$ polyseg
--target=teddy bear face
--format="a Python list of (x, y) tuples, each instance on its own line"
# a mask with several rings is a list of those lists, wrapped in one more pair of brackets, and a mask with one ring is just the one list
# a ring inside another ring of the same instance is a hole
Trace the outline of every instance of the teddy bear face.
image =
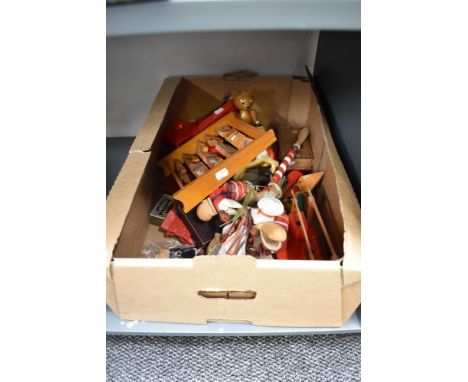
[(242, 92), (235, 94), (234, 99), (235, 106), (240, 110), (249, 110), (252, 108), (253, 104), (253, 99), (252, 94), (248, 91), (242, 91)]

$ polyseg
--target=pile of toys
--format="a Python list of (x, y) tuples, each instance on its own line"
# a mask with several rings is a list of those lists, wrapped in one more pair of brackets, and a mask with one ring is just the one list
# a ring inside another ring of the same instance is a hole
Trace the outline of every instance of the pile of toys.
[[(247, 90), (234, 94), (218, 109), (198, 121), (176, 121), (163, 138), (175, 149), (159, 162), (166, 176), (164, 183), (177, 184), (175, 188), (161, 196), (149, 215), (150, 222), (159, 226), (167, 238), (169, 257), (193, 257), (199, 255), (219, 256), (224, 255), (237, 256), (248, 255), (264, 259), (302, 259), (325, 260), (336, 257), (332, 242), (315, 199), (313, 191), (324, 176), (324, 172), (311, 173), (311, 162), (308, 168), (294, 168), (295, 158), (300, 157), (303, 145), (309, 138), (309, 127), (304, 127), (298, 131), (293, 143), (283, 151), (280, 163), (275, 159), (279, 157), (275, 133), (266, 129), (257, 118), (252, 93)], [(147, 243), (141, 254), (148, 257), (159, 257), (160, 245), (153, 243)], [(162, 185), (161, 192), (170, 190)]]

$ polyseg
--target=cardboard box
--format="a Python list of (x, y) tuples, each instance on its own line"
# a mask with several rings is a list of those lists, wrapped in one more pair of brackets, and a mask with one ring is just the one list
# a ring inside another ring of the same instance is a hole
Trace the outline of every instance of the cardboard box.
[[(333, 142), (326, 122), (309, 84), (289, 77), (255, 77), (247, 81), (228, 81), (218, 77), (173, 77), (166, 80), (153, 104), (143, 127), (137, 137), (107, 199), (107, 303), (114, 312), (124, 319), (184, 323), (204, 323), (215, 320), (244, 321), (260, 325), (302, 327), (338, 327), (345, 323), (360, 303), (361, 266), (360, 247), (360, 208)], [(140, 257), (141, 250), (147, 240), (163, 240), (158, 228), (149, 224), (148, 215), (158, 196), (158, 186), (162, 178), (162, 171), (156, 162), (169, 152), (161, 136), (173, 120), (198, 118), (219, 106), (227, 92), (248, 88), (256, 89), (255, 99), (259, 118), (265, 126), (277, 129), (308, 126), (310, 130), (310, 147), (313, 157), (313, 171), (325, 171), (324, 178), (316, 191), (317, 201), (339, 257), (328, 261), (294, 260), (258, 260), (248, 256), (203, 256), (192, 259), (154, 259)]]

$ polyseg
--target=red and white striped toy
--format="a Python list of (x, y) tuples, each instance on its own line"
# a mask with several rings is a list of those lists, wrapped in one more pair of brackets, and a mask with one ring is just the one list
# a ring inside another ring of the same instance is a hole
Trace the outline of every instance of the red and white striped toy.
[(297, 153), (300, 149), (302, 145), (309, 136), (309, 130), (306, 126), (299, 132), (298, 136), (297, 141), (293, 144), (291, 148), (286, 154), (277, 170), (271, 179), (271, 183), (278, 184), (284, 175), (284, 174), (293, 161)]

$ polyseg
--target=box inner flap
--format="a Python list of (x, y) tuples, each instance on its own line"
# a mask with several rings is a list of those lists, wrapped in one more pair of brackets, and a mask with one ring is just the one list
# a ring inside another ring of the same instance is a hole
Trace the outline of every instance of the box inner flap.
[(181, 80), (181, 77), (170, 77), (164, 81), (154, 101), (142, 127), (135, 139), (130, 149), (130, 152), (144, 152), (149, 151), (155, 139), (157, 133), (168, 111), (171, 100)]
[(143, 178), (143, 174), (150, 157), (150, 153), (133, 153), (128, 155), (120, 172), (108, 195), (106, 203), (106, 237), (107, 267), (109, 270), (109, 264), (113, 255), (114, 248), (115, 248), (123, 229), (126, 218), (130, 210), (135, 207), (133, 203), (135, 197), (138, 195), (137, 190)]

